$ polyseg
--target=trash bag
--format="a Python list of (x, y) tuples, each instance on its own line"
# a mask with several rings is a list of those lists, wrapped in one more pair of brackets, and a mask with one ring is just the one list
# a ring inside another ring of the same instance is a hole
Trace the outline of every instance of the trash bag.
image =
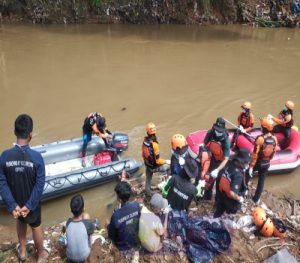
[(184, 210), (172, 210), (169, 214), (168, 223), (167, 230), (168, 228), (168, 233), (172, 236), (183, 236), (185, 239), (185, 227), (187, 223), (188, 217), (188, 215), (186, 211)]
[(186, 238), (190, 241), (206, 249), (215, 254), (223, 252), (229, 249), (231, 242), (231, 238), (229, 233), (223, 224), (214, 221), (212, 223), (207, 220), (196, 218), (189, 218), (186, 227)]
[(204, 248), (200, 245), (187, 240), (186, 245), (186, 252), (188, 257), (191, 262), (196, 263), (208, 263), (212, 261), (215, 256), (215, 253), (214, 253), (209, 250)]

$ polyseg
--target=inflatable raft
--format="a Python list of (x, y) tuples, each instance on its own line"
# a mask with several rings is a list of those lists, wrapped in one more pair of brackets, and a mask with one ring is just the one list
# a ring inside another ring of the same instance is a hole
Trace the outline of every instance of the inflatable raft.
[[(275, 155), (271, 162), (270, 166), (269, 171), (273, 173), (284, 173), (292, 171), (300, 165), (300, 133), (292, 129), (291, 132), (291, 136), (289, 145), (286, 149), (282, 150), (278, 147)], [(198, 154), (200, 144), (203, 143), (207, 130), (201, 130), (191, 133), (187, 137), (187, 141), (190, 148), (190, 152), (193, 157), (196, 157)], [(237, 148), (247, 148), (251, 152), (253, 152), (254, 144), (254, 139), (262, 133), (259, 128), (255, 128), (250, 134), (253, 139), (249, 140), (245, 136), (241, 135), (238, 136), (236, 143)], [(276, 136), (279, 143), (283, 140), (284, 136), (280, 133), (273, 134)], [(236, 130), (235, 129), (229, 129), (230, 142)], [(231, 150), (231, 155), (235, 154)]]
[[(116, 179), (121, 174), (124, 169), (130, 175), (136, 172), (141, 166), (141, 162), (131, 158), (127, 159), (122, 159), (122, 152), (128, 149), (128, 135), (120, 133), (115, 133), (111, 143), (111, 147), (107, 147), (101, 138), (94, 136), (88, 145), (86, 156), (86, 167), (82, 168), (82, 160), (80, 156), (83, 142), (81, 138), (55, 142), (37, 146), (31, 148), (40, 152), (44, 160), (46, 169), (46, 180), (42, 197), (42, 201), (52, 199), (88, 188), (96, 186)], [(4, 205), (0, 195), (0, 206)]]

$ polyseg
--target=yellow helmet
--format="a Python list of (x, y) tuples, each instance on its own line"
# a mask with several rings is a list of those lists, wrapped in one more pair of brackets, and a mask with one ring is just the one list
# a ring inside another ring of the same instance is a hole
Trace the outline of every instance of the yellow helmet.
[(249, 110), (251, 109), (251, 103), (249, 101), (245, 101), (241, 106), (243, 108)]
[(188, 144), (187, 143), (187, 142), (184, 136), (180, 134), (176, 134), (172, 136), (171, 143), (172, 149), (175, 150), (179, 148), (180, 149), (181, 149)]
[(156, 127), (154, 123), (150, 122), (146, 125), (146, 131), (148, 135), (152, 135), (156, 133)]
[(285, 105), (288, 109), (293, 110), (294, 108), (294, 103), (291, 101), (286, 101)]
[(260, 120), (261, 122), (261, 127), (262, 127), (268, 130), (268, 131), (272, 131), (273, 129), (273, 124), (272, 120), (268, 119), (270, 118), (265, 117)]

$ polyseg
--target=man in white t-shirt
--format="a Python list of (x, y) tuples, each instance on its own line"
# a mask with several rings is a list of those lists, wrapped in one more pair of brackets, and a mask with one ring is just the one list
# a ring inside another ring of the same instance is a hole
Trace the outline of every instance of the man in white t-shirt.
[(156, 193), (152, 196), (150, 203), (151, 207), (151, 212), (145, 205), (142, 209), (139, 224), (139, 237), (141, 244), (147, 251), (152, 252), (157, 252), (162, 248), (162, 244), (161, 240), (166, 232), (168, 216), (167, 214), (164, 214), (163, 224), (161, 219), (158, 215), (165, 211), (168, 205), (167, 200), (163, 198), (160, 194)]

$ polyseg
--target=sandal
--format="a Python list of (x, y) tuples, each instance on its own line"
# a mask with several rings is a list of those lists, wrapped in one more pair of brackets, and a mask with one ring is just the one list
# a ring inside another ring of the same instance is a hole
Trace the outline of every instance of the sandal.
[(27, 248), (25, 248), (25, 256), (21, 256), (19, 249), (20, 248), (20, 244), (18, 244), (16, 248), (17, 254), (18, 259), (22, 262), (25, 262), (28, 257), (28, 255)]

